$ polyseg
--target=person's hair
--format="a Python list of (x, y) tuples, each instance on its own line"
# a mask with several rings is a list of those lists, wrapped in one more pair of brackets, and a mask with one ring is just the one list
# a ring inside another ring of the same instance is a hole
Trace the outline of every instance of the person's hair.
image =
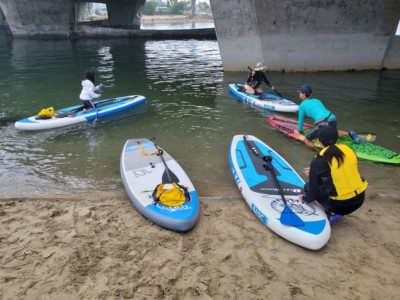
[(335, 145), (329, 145), (329, 146), (323, 155), (323, 156), (327, 161), (329, 164), (330, 165), (331, 165), (333, 157), (335, 157), (338, 163), (338, 169), (342, 163), (344, 163), (345, 154), (334, 144)]
[(336, 146), (336, 144), (338, 140), (338, 132), (336, 128), (331, 126), (321, 126), (318, 131), (318, 138), (320, 142), (324, 147), (328, 147), (324, 153), (323, 156), (331, 166), (332, 158), (336, 158), (339, 168), (342, 163), (344, 163), (345, 154)]
[(95, 74), (93, 70), (91, 69), (89, 69), (85, 71), (85, 79), (90, 80), (95, 86)]

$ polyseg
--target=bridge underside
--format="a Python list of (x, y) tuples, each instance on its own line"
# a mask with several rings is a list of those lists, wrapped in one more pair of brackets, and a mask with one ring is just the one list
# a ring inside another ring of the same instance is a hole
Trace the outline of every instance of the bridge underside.
[[(258, 61), (264, 61), (272, 71), (323, 71), (356, 70), (390, 68), (400, 68), (400, 41), (396, 39), (395, 34), (400, 17), (400, 0), (295, 0), (287, 1), (265, 0), (210, 0), (224, 71), (245, 71), (248, 65), (253, 65)], [(29, 0), (0, 0), (0, 7), (13, 36), (17, 38), (59, 38), (120, 36), (125, 37), (140, 36), (140, 15), (146, 0), (103, 0), (95, 2), (107, 4), (108, 19), (85, 26), (79, 20), (80, 11), (85, 2), (74, 0)], [(154, 34), (148, 33), (146, 35), (154, 39)], [(166, 39), (174, 36), (164, 35)]]
[(95, 0), (91, 1), (63, 0), (31, 0), (27, 4), (25, 0), (0, 0), (0, 7), (3, 12), (9, 27), (14, 37), (33, 38), (37, 37), (58, 38), (73, 38), (75, 30), (79, 30), (82, 8), (87, 2), (105, 3), (107, 6), (108, 19), (101, 22), (96, 22), (91, 25), (100, 27), (134, 29), (140, 29), (140, 16), (139, 12), (143, 11), (145, 0)]

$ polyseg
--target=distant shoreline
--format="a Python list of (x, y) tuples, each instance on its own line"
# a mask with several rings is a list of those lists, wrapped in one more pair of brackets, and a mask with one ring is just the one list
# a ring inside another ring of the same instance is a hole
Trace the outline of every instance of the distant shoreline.
[(187, 15), (145, 15), (141, 17), (141, 22), (144, 23), (167, 23), (188, 22), (193, 22), (210, 23), (214, 23), (212, 16), (196, 16), (192, 17)]

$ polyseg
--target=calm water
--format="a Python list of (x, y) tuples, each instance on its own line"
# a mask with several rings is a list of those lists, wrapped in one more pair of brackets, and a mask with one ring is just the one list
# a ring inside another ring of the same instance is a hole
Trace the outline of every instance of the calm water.
[[(123, 190), (119, 170), (120, 152), (127, 139), (141, 137), (154, 138), (186, 169), (201, 197), (226, 196), (238, 196), (228, 164), (228, 148), (233, 135), (246, 133), (259, 137), (280, 153), (298, 170), (307, 165), (314, 154), (303, 145), (278, 134), (267, 124), (266, 117), (270, 113), (238, 102), (229, 95), (227, 85), (232, 82), (243, 82), (248, 73), (223, 73), (217, 41), (149, 41), (128, 39), (63, 41), (12, 40), (1, 31), (0, 39), (0, 193), (2, 197), (61, 194), (74, 196), (83, 193), (112, 192), (119, 193)], [(377, 143), (394, 151), (400, 152), (400, 71), (386, 71), (384, 72), (297, 74), (270, 73), (269, 77), (279, 91), (289, 97), (297, 97), (296, 90), (304, 82), (314, 87), (314, 95), (322, 99), (338, 117), (340, 128), (375, 133), (378, 137)], [(80, 86), (84, 70), (90, 66), (96, 70), (97, 82), (104, 84), (104, 98), (140, 93), (148, 98), (147, 103), (126, 113), (90, 124), (55, 130), (36, 132), (16, 131), (14, 121), (37, 113), (41, 108), (53, 106), (57, 109), (79, 103)], [(360, 169), (373, 187), (380, 189), (399, 189), (400, 167), (360, 161)]]

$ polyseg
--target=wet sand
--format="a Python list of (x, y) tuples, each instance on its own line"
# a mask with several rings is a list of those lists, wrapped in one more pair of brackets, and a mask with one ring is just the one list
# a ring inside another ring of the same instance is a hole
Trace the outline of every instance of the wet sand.
[(224, 299), (398, 299), (400, 291), (400, 189), (390, 192), (368, 189), (366, 203), (359, 210), (339, 221), (333, 226), (330, 240), (325, 247), (318, 251), (304, 249), (281, 238), (264, 226), (253, 214), (240, 196), (226, 197), (201, 198), (201, 218), (195, 228), (187, 233), (177, 233), (162, 228), (150, 222), (137, 212), (124, 192), (117, 194), (75, 195), (73, 199), (59, 196), (39, 198), (4, 199), (0, 201), (0, 299)]

